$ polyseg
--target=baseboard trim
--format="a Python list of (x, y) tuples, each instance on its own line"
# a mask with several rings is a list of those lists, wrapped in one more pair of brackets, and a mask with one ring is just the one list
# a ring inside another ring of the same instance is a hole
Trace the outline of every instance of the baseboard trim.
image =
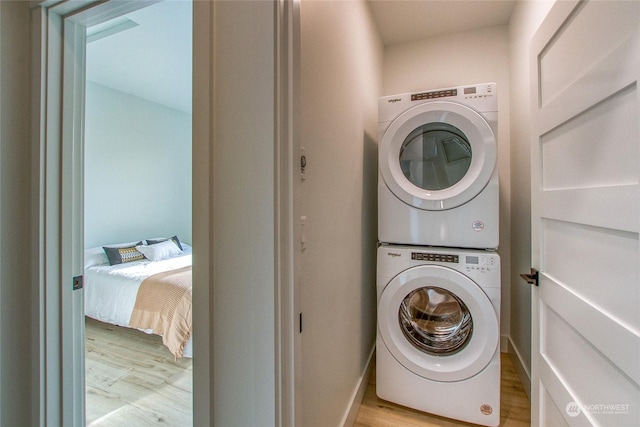
[(501, 335), (500, 338), (500, 352), (503, 353), (507, 353), (509, 348), (509, 337), (505, 335)]
[(354, 425), (359, 410), (361, 405), (374, 367), (375, 345), (374, 345), (369, 355), (368, 361), (363, 373), (358, 382), (352, 395), (348, 409), (345, 414), (340, 425), (343, 427), (350, 427)]
[(521, 355), (517, 349), (513, 344), (510, 338), (508, 338), (508, 353), (513, 365), (516, 372), (530, 401), (531, 401), (531, 376), (529, 371), (524, 364)]

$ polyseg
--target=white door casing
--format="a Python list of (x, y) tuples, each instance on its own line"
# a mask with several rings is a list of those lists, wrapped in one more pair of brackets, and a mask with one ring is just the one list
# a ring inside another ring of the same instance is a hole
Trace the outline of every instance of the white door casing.
[[(40, 359), (40, 425), (84, 426), (84, 381), (82, 317), (83, 311), (82, 291), (71, 292), (72, 277), (82, 273), (82, 219), (71, 215), (82, 215), (82, 183), (76, 180), (81, 173), (83, 92), (84, 60), (84, 28), (146, 6), (160, 0), (111, 1), (79, 0), (58, 2), (43, 0), (32, 7), (34, 90), (33, 125), (34, 145), (38, 150), (34, 157), (35, 174), (39, 183), (38, 227), (40, 238), (37, 261), (40, 275), (39, 297), (42, 308), (39, 339)], [(212, 258), (214, 139), (214, 39), (213, 24), (216, 13), (214, 2), (194, 2), (194, 88), (193, 136), (194, 164), (194, 231), (194, 248), (206, 261), (194, 263), (194, 296), (194, 320), (199, 326), (194, 345), (194, 407), (194, 425), (213, 425), (214, 415), (213, 377), (214, 373), (212, 309), (214, 303)], [(292, 308), (295, 291), (292, 287), (291, 197), (291, 173), (292, 142), (297, 74), (295, 50), (298, 42), (298, 4), (290, 0), (279, 0), (273, 4), (278, 32), (278, 50), (274, 53), (278, 71), (277, 103), (278, 141), (278, 187), (277, 194), (279, 230), (288, 230), (278, 242), (278, 272), (275, 285), (277, 305), (274, 315), (279, 333), (276, 342), (277, 380), (274, 425), (294, 425), (295, 416), (297, 374), (299, 355), (292, 335), (296, 316), (286, 315)]]
[(640, 74), (640, 2), (557, 1), (531, 43), (532, 147), (532, 265), (539, 270), (539, 286), (532, 289), (532, 426), (589, 425), (640, 425), (640, 317), (637, 312), (640, 301), (640, 250), (638, 236), (640, 229), (640, 142), (638, 78)]
[[(32, 10), (33, 28), (33, 68), (36, 72), (38, 85), (34, 86), (33, 130), (39, 151), (36, 155), (40, 191), (39, 219), (40, 241), (38, 262), (40, 271), (40, 302), (42, 309), (40, 323), (40, 425), (80, 426), (85, 425), (84, 378), (84, 303), (82, 290), (73, 290), (74, 278), (83, 274), (83, 158), (85, 65), (86, 27), (114, 18), (152, 4), (158, 0), (117, 2), (113, 1), (76, 0), (72, 2), (41, 2)], [(204, 375), (194, 381), (194, 409), (203, 425), (210, 423), (210, 376), (204, 363), (199, 363), (198, 371)], [(208, 322), (201, 322), (200, 346), (195, 351), (202, 362), (209, 361)], [(209, 314), (209, 308), (205, 306), (209, 298), (202, 298), (197, 303), (201, 308), (195, 312)], [(198, 19), (199, 28), (206, 29), (210, 22)], [(210, 142), (203, 135), (199, 149)], [(201, 124), (195, 129), (209, 129), (208, 124)], [(193, 68), (200, 77), (203, 66)], [(200, 101), (209, 96), (201, 94)], [(203, 3), (199, 8), (205, 8), (208, 4)], [(200, 294), (209, 289), (199, 289)], [(209, 121), (206, 117), (199, 122)]]
[(38, 208), (40, 243), (38, 260), (40, 279), (40, 301), (44, 316), (40, 323), (40, 382), (40, 418), (42, 425), (84, 425), (84, 351), (83, 294), (80, 288), (83, 265), (83, 216), (82, 149), (84, 101), (84, 57), (85, 35), (84, 26), (75, 19), (77, 11), (86, 6), (86, 2), (79, 1), (74, 3), (61, 3), (48, 7), (44, 5), (33, 10), (35, 44), (33, 58), (40, 74), (39, 84), (34, 95), (34, 134), (38, 136), (38, 154), (40, 203)]

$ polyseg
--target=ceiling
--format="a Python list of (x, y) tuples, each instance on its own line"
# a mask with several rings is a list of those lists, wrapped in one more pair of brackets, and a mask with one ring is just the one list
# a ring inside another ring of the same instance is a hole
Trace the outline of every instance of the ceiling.
[(514, 0), (380, 0), (369, 0), (368, 2), (382, 39), (385, 46), (415, 41), (448, 34), (469, 31), (508, 23), (516, 3)]
[[(87, 61), (87, 80), (167, 106), (187, 113), (191, 113), (192, 67), (192, 3), (188, 0), (166, 0), (138, 10), (127, 15), (125, 20), (118, 18), (99, 26), (88, 28)], [(93, 33), (107, 36), (91, 42)], [(126, 18), (135, 24), (126, 25)]]
[[(92, 81), (187, 113), (191, 113), (192, 15), (192, 0), (165, 0), (126, 15), (125, 19), (114, 20), (88, 29), (91, 41), (87, 44), (87, 79)], [(409, 42), (508, 23), (516, 0), (367, 0), (385, 46)]]

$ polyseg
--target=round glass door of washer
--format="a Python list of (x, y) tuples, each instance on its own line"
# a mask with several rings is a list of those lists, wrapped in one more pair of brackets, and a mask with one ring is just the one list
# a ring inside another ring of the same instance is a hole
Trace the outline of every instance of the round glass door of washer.
[(472, 317), (468, 308), (461, 299), (448, 290), (436, 287), (423, 287), (410, 292), (403, 300), (400, 305), (398, 317), (402, 331), (411, 344), (419, 350), (428, 354), (439, 355), (450, 355), (462, 350), (472, 337), (473, 329)]
[(492, 359), (498, 348), (499, 334), (498, 318), (492, 302), (485, 292), (472, 280), (458, 271), (438, 265), (421, 265), (407, 269), (390, 280), (383, 290), (378, 303), (378, 331), (385, 346), (397, 361), (415, 374), (431, 380), (447, 382), (467, 379), (482, 371)]

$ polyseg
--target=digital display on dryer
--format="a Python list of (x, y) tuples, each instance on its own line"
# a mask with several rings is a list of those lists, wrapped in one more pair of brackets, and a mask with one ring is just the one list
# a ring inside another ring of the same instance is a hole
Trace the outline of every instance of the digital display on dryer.
[(443, 254), (435, 253), (430, 253), (412, 252), (412, 257), (411, 255), (412, 260), (426, 261), (439, 262), (458, 263), (460, 258), (456, 255)]
[(448, 89), (444, 90), (434, 91), (421, 93), (411, 94), (411, 101), (416, 101), (432, 99), (447, 97), (457, 96), (457, 89)]
[(479, 258), (476, 256), (466, 256), (466, 263), (468, 264), (472, 264), (476, 265), (479, 264)]

